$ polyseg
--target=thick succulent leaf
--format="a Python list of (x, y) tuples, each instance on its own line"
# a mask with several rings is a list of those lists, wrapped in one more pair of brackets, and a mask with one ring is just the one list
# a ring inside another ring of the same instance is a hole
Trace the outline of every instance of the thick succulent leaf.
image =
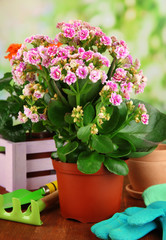
[(87, 152), (83, 152), (79, 154), (78, 160), (77, 162), (77, 166), (79, 170), (80, 171), (86, 174), (92, 174), (97, 172), (101, 167), (101, 165), (104, 160), (105, 159), (103, 155), (101, 155), (96, 152), (89, 152), (85, 151)]
[[(111, 106), (107, 108), (107, 112), (110, 112), (111, 113), (111, 117), (109, 121), (104, 121), (104, 122), (101, 126), (103, 127), (98, 131), (104, 134), (107, 134), (112, 132), (115, 128), (116, 130), (116, 127), (118, 123), (120, 115), (119, 116), (119, 111), (117, 107), (113, 107)], [(112, 111), (113, 108), (113, 113)]]
[(136, 152), (145, 152), (149, 151), (154, 147), (158, 145), (158, 144), (166, 139), (166, 115), (158, 110), (154, 107), (139, 100), (133, 100), (134, 104), (134, 105), (138, 106), (139, 102), (144, 103), (146, 107), (149, 115), (149, 124), (145, 125), (140, 122), (141, 123), (136, 123), (135, 121), (131, 121), (130, 124), (120, 131), (122, 133), (126, 134), (131, 140), (136, 149)]
[(109, 153), (113, 151), (113, 145), (112, 141), (110, 137), (105, 135), (92, 135), (92, 148), (98, 152), (101, 153)]
[(3, 77), (3, 78), (0, 79), (0, 90), (8, 89), (9, 86), (10, 88), (10, 83), (12, 79), (12, 73), (10, 72), (6, 73), (5, 73)]
[(86, 125), (92, 122), (95, 116), (95, 110), (92, 104), (91, 103), (89, 104), (83, 109), (84, 113), (83, 120), (85, 125)]
[(64, 126), (65, 125), (65, 121), (64, 119), (65, 115), (69, 110), (70, 109), (61, 102), (57, 100), (51, 100), (48, 105), (48, 117), (52, 124), (58, 128), (60, 128)]
[(57, 152), (58, 156), (59, 157), (61, 161), (66, 162), (66, 156), (77, 149), (78, 145), (78, 144), (75, 140), (74, 142), (70, 142), (67, 144), (59, 148), (58, 148)]
[(80, 128), (77, 133), (77, 137), (83, 142), (87, 142), (89, 139), (91, 133), (90, 129), (91, 131), (91, 125), (90, 124), (86, 126)]
[(125, 175), (123, 176), (127, 175), (129, 170), (127, 165), (126, 162), (120, 159), (112, 158), (107, 157), (104, 162), (104, 166), (111, 172), (118, 175)]

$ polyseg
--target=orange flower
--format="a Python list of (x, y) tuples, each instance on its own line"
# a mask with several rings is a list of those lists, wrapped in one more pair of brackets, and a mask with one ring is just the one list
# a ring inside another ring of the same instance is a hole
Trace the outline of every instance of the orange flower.
[(6, 60), (8, 58), (10, 61), (12, 57), (12, 56), (17, 54), (18, 48), (19, 50), (22, 44), (10, 44), (6, 52), (6, 53), (9, 52), (9, 53), (6, 57), (5, 55)]
[(46, 47), (56, 46), (59, 47), (63, 44), (59, 42), (56, 44), (50, 44)]

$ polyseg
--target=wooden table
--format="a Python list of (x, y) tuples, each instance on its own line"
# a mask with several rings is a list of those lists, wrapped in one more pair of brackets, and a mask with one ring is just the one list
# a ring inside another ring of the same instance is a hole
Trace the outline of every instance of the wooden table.
[[(93, 235), (90, 230), (91, 224), (86, 224), (80, 223), (76, 221), (71, 220), (67, 220), (61, 217), (60, 211), (58, 207), (43, 211), (41, 214), (41, 219), (43, 222), (43, 226), (35, 226), (19, 223), (2, 220), (0, 220), (0, 240), (97, 240), (98, 238)], [(122, 211), (128, 207), (136, 206), (143, 207), (145, 206), (142, 200), (138, 200), (131, 197), (127, 193), (124, 188), (122, 201), (121, 210)], [(160, 230), (154, 230), (154, 231), (143, 237), (142, 240), (162, 240), (162, 234)], [(6, 192), (4, 188), (0, 187), (0, 193), (2, 194)], [(126, 177), (125, 180), (124, 186), (126, 185), (127, 179)]]

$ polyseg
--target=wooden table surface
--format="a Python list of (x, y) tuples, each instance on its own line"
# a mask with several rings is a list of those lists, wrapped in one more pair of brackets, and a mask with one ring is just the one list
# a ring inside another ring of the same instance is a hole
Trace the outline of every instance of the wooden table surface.
[[(2, 220), (0, 220), (0, 240), (95, 240), (99, 239), (92, 234), (90, 228), (93, 224), (86, 224), (82, 223), (72, 220), (67, 220), (61, 217), (60, 211), (58, 205), (52, 209), (46, 210), (41, 213), (41, 220), (43, 221), (43, 225), (39, 226), (35, 226), (19, 223)], [(124, 188), (122, 201), (121, 210), (122, 211), (128, 207), (137, 206), (144, 207), (143, 200), (138, 200), (130, 197)], [(154, 230), (154, 231), (143, 237), (142, 240), (162, 240), (162, 234), (160, 230)], [(6, 192), (4, 188), (0, 187), (0, 193), (2, 194)], [(124, 187), (125, 187), (127, 181), (127, 177), (125, 180)]]

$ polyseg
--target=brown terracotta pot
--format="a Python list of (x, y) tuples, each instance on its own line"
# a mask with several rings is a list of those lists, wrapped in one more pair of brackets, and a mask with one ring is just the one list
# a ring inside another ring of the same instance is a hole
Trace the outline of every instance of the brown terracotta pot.
[(84, 223), (91, 222), (98, 222), (102, 220), (106, 219), (110, 217), (120, 209), (122, 193), (123, 183), (123, 176), (119, 176), (108, 172), (104, 166), (95, 174), (84, 174), (79, 171), (76, 164), (68, 163), (63, 163), (59, 161), (52, 160), (53, 165), (56, 171), (58, 183), (59, 195), (59, 199), (60, 203), (61, 213), (64, 218), (73, 219), (77, 220)]
[(160, 144), (153, 152), (143, 157), (139, 158), (132, 158), (128, 160), (129, 173), (128, 175), (130, 183), (131, 188), (135, 191), (140, 192), (142, 192), (147, 188), (153, 185), (164, 183), (166, 183), (166, 145), (164, 144)]

